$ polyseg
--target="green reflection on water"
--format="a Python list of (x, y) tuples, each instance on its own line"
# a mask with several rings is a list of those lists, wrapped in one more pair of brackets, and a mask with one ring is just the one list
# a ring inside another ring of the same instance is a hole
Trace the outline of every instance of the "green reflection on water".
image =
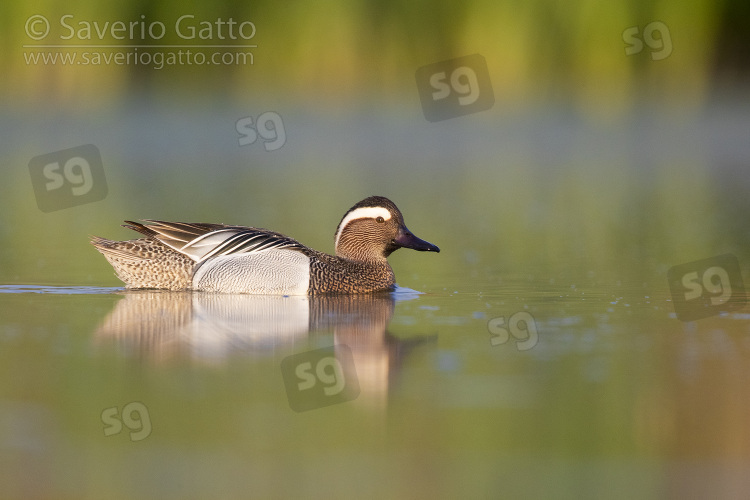
[[(332, 252), (333, 233), (341, 215), (356, 201), (373, 193), (389, 195), (401, 208), (409, 226), (416, 234), (439, 245), (444, 252), (433, 256), (402, 249), (391, 257), (400, 285), (421, 289), (440, 289), (458, 279), (464, 289), (482, 290), (463, 279), (469, 277), (491, 283), (518, 272), (553, 277), (567, 274), (570, 266), (582, 267), (600, 279), (662, 280), (661, 273), (673, 265), (729, 251), (741, 255), (748, 231), (738, 231), (736, 211), (742, 209), (739, 194), (724, 186), (699, 163), (666, 163), (646, 173), (631, 165), (563, 165), (556, 171), (532, 165), (501, 165), (482, 164), (442, 170), (436, 178), (426, 166), (403, 167), (389, 163), (378, 167), (377, 174), (363, 168), (298, 166), (277, 170), (231, 165), (215, 168), (161, 164), (155, 172), (132, 171), (122, 164), (108, 164), (110, 195), (103, 201), (46, 214), (37, 210), (25, 170), (20, 169), (11, 174), (9, 185), (20, 186), (0, 199), (0, 210), (6, 214), (0, 223), (0, 283), (23, 283), (119, 286), (105, 260), (87, 243), (90, 234), (116, 239), (131, 239), (138, 235), (117, 226), (125, 219), (155, 218), (196, 222), (219, 222), (264, 227), (283, 232), (316, 249)], [(425, 176), (433, 179), (428, 189), (422, 187)]]
[[(747, 317), (741, 312), (685, 325), (673, 317), (666, 277), (668, 267), (732, 251), (745, 266), (747, 236), (736, 216), (742, 203), (736, 187), (698, 162), (664, 162), (647, 171), (630, 164), (569, 164), (553, 169), (523, 162), (500, 165), (490, 161), (452, 167), (385, 163), (372, 167), (297, 165), (276, 169), (231, 164), (210, 168), (188, 162), (143, 171), (110, 160), (106, 167), (111, 190), (104, 201), (47, 214), (37, 211), (25, 170), (12, 171), (0, 202), (0, 283), (120, 287), (107, 263), (87, 242), (89, 234), (123, 239), (135, 236), (117, 225), (122, 219), (155, 218), (256, 225), (282, 231), (317, 249), (331, 251), (335, 225), (352, 202), (374, 193), (388, 195), (401, 207), (410, 230), (442, 247), (437, 255), (402, 250), (390, 257), (400, 285), (427, 293), (396, 303), (386, 333), (348, 333), (363, 393), (352, 401), (303, 413), (291, 411), (279, 367), (283, 357), (332, 345), (342, 338), (332, 327), (260, 350), (245, 342), (224, 342), (209, 333), (198, 347), (178, 337), (135, 336), (119, 343), (96, 334), (125, 299), (118, 294), (0, 294), (1, 442), (4, 467), (0, 481), (16, 496), (79, 496), (78, 484), (85, 484), (88, 497), (175, 496), (242, 496), (250, 489), (259, 496), (334, 496), (411, 497), (479, 497), (489, 492), (537, 498), (624, 497), (653, 498), (699, 492), (729, 497), (744, 487), (736, 471), (747, 463), (750, 447), (745, 430), (748, 341)], [(497, 317), (510, 318), (522, 310), (530, 313), (538, 327), (539, 343), (525, 351), (518, 350), (515, 338), (494, 346), (487, 323)], [(133, 440), (131, 427), (105, 437), (104, 410), (119, 412), (135, 401), (146, 406), (151, 432), (141, 440)]]
[[(307, 335), (305, 326), (292, 337), (274, 335), (259, 344), (258, 311), (248, 317), (247, 297), (230, 298), (218, 296), (152, 292), (80, 294), (4, 293), (0, 299), (0, 343), (3, 483), (12, 495), (108, 497), (207, 495), (218, 488), (226, 496), (240, 496), (250, 487), (258, 496), (346, 496), (366, 489), (365, 496), (480, 496), (489, 491), (524, 498), (619, 497), (618, 491), (643, 498), (680, 497), (692, 491), (699, 476), (699, 491), (730, 498), (745, 481), (738, 475), (750, 452), (745, 426), (750, 408), (744, 401), (750, 345), (747, 314), (739, 313), (688, 324), (675, 320), (665, 286), (581, 285), (518, 278), (481, 293), (438, 292), (400, 299), (390, 314), (387, 300), (367, 298), (316, 306), (323, 328)], [(282, 359), (340, 342), (351, 347), (361, 392), (354, 400), (301, 413), (291, 410), (282, 378)], [(514, 339), (492, 346), (488, 320), (510, 315), (528, 311), (538, 328), (538, 344), (520, 351)], [(147, 410), (107, 437), (102, 412), (114, 408), (117, 416), (134, 401)], [(290, 325), (289, 309), (270, 323)], [(145, 416), (151, 429), (144, 438), (137, 433)], [(36, 482), (26, 483), (31, 463)], [(85, 482), (88, 494), (75, 493)]]

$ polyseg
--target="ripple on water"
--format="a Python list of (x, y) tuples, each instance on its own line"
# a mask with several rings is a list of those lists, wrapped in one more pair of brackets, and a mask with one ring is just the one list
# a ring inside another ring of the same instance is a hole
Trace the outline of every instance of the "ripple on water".
[(106, 294), (119, 292), (125, 289), (121, 287), (102, 287), (80, 286), (58, 286), (36, 285), (0, 285), (0, 293), (25, 293), (74, 295), (72, 294)]
[[(124, 287), (103, 287), (81, 286), (60, 286), (38, 285), (0, 285), (0, 293), (26, 293), (49, 294), (104, 294), (117, 293), (126, 290)], [(409, 288), (396, 286), (398, 287), (391, 293), (396, 301), (404, 301), (416, 299), (424, 293)]]

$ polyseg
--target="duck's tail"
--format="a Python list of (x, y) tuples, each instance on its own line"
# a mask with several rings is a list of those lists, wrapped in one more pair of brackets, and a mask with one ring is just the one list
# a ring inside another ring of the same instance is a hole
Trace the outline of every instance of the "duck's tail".
[(193, 271), (195, 264), (193, 260), (167, 246), (155, 239), (150, 237), (125, 241), (114, 241), (92, 235), (91, 242), (113, 267), (118, 278), (124, 282), (128, 288), (151, 288), (175, 290), (185, 290), (191, 288)]

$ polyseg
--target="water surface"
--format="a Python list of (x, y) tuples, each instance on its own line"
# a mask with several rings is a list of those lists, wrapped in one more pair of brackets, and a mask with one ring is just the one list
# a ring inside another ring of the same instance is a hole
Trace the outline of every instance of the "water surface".
[[(49, 118), (28, 114), (1, 119), (16, 164), (0, 187), (0, 485), (8, 498), (677, 498), (743, 498), (750, 489), (749, 309), (720, 306), (694, 322), (678, 318), (668, 276), (674, 268), (731, 253), (740, 267), (731, 276), (749, 282), (748, 178), (747, 105), (714, 104), (688, 117), (648, 108), (624, 121), (596, 124), (564, 111), (519, 115), (507, 109), (429, 125), (414, 105), (395, 115), (369, 108), (360, 114), (336, 116), (323, 110), (261, 102), (254, 110), (276, 109), (287, 127), (288, 143), (279, 151), (237, 146), (236, 120), (252, 111), (220, 106), (213, 110), (160, 102), (149, 109), (142, 106)], [(395, 200), (412, 232), (442, 248), (439, 255), (400, 250), (389, 258), (402, 290), (355, 297), (266, 297), (124, 290), (109, 265), (87, 241), (92, 234), (118, 240), (135, 237), (120, 221), (146, 218), (250, 225), (278, 230), (313, 248), (332, 252), (334, 227), (351, 204), (375, 193)], [(39, 211), (25, 165), (37, 155), (91, 141), (100, 149), (108, 186), (105, 200), (47, 213)], [(706, 267), (682, 273), (715, 300), (724, 282), (705, 277)], [(57, 140), (42, 147), (27, 138), (41, 134)]]
[[(88, 287), (2, 286), (0, 333), (2, 484), (11, 497), (79, 497), (83, 483), (90, 498), (245, 496), (304, 496), (312, 491), (337, 497), (356, 490), (364, 497), (482, 497), (490, 494), (516, 498), (737, 498), (747, 487), (750, 406), (745, 397), (750, 368), (750, 314), (742, 310), (687, 323), (677, 320), (666, 287), (612, 283), (593, 286), (525, 276), (478, 290), (411, 290), (351, 297), (262, 297)], [(285, 386), (284, 360), (334, 347), (330, 355), (341, 359), (342, 371), (325, 366), (317, 383), (332, 388), (336, 376), (349, 384), (332, 405), (323, 394), (312, 398), (313, 409), (294, 411), (296, 393)], [(518, 322), (504, 337), (498, 328), (520, 313), (535, 326)]]

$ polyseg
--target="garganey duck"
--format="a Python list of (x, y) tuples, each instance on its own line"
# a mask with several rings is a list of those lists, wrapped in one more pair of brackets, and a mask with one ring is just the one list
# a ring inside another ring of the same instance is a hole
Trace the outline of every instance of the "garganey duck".
[(259, 294), (296, 295), (327, 293), (361, 293), (392, 289), (395, 284), (395, 277), (386, 257), (401, 247), (424, 251), (440, 252), (438, 247), (415, 236), (405, 226), (402, 214), (393, 202), (382, 196), (371, 196), (357, 203), (342, 217), (335, 234), (335, 256), (316, 251), (287, 236), (264, 229), (219, 224), (168, 222), (146, 219), (147, 224), (128, 221), (123, 226), (144, 234), (143, 238), (126, 241), (114, 241), (94, 236), (91, 242), (113, 266), (119, 279), (126, 283), (127, 288), (141, 288)]

